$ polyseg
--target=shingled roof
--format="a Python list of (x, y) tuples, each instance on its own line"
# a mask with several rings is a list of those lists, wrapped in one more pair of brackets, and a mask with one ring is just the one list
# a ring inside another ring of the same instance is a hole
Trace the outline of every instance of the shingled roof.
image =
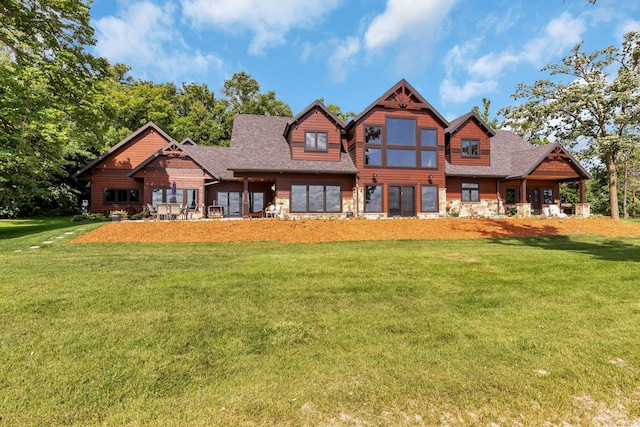
[(479, 125), (485, 129), (486, 133), (490, 136), (494, 136), (495, 132), (482, 118), (473, 111), (472, 111), (458, 118), (451, 121), (448, 126), (445, 130), (446, 133), (453, 134), (459, 130), (462, 126), (470, 120), (475, 120)]
[(228, 168), (237, 173), (246, 172), (270, 172), (337, 174), (354, 174), (358, 172), (350, 157), (346, 152), (342, 152), (338, 162), (328, 161), (291, 160), (290, 148), (283, 134), (286, 126), (292, 119), (288, 117), (280, 117), (237, 114), (234, 119)]
[(512, 131), (502, 130), (495, 130), (495, 135), (491, 139), (490, 166), (478, 166), (452, 165), (447, 161), (445, 165), (445, 175), (452, 176), (487, 177), (509, 179), (517, 179), (526, 177), (545, 159), (547, 155), (555, 149), (560, 147), (576, 167), (579, 174), (588, 179), (592, 176), (565, 150), (558, 143), (554, 143), (541, 146), (533, 146)]

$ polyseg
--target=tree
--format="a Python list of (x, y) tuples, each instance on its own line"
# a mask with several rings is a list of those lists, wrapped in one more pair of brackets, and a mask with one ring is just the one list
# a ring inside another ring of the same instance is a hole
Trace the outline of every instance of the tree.
[(100, 105), (95, 102), (97, 83), (105, 69), (106, 62), (87, 53), (84, 47), (94, 44), (93, 31), (89, 24), (89, 6), (80, 0), (5, 0), (0, 3), (0, 107), (0, 215), (15, 215), (36, 197), (45, 202), (69, 196), (69, 192), (53, 191), (52, 187), (65, 173), (66, 158), (98, 141), (96, 123), (100, 123)]
[[(571, 54), (563, 59), (561, 64), (548, 64), (542, 71), (549, 71), (552, 76), (568, 76), (572, 80), (568, 83), (540, 79), (531, 86), (521, 83), (512, 96), (515, 100), (526, 99), (524, 103), (516, 107), (503, 108), (500, 112), (506, 119), (505, 123), (526, 138), (540, 142), (550, 139), (555, 139), (570, 147), (574, 147), (578, 141), (587, 145), (582, 156), (597, 158), (605, 165), (608, 179), (609, 209), (612, 218), (619, 219), (618, 193), (618, 166), (621, 156), (632, 151), (637, 146), (640, 121), (640, 33), (633, 32), (626, 34), (621, 48), (610, 47), (590, 53), (581, 52), (581, 43), (572, 49)], [(618, 67), (615, 77), (609, 75), (609, 70)]]
[(501, 127), (499, 121), (497, 117), (490, 119), (490, 110), (491, 100), (486, 98), (482, 98), (483, 107), (483, 111), (481, 113), (478, 106), (475, 106), (471, 109), (482, 118), (488, 125), (494, 129), (498, 129)]

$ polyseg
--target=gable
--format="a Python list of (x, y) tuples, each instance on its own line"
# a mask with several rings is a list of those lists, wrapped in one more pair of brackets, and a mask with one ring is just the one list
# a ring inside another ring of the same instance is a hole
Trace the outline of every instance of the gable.
[(590, 178), (590, 176), (568, 152), (566, 152), (562, 146), (556, 144), (541, 160), (533, 170), (529, 173), (528, 177), (536, 179), (563, 180), (578, 180), (582, 178)]
[(369, 116), (370, 112), (377, 107), (391, 110), (402, 111), (429, 111), (438, 122), (441, 127), (445, 128), (449, 126), (448, 121), (411, 86), (406, 80), (403, 79), (395, 85), (389, 90), (365, 109), (347, 125), (347, 129), (350, 129), (362, 122), (362, 120)]
[(128, 170), (134, 169), (154, 153), (170, 142), (175, 142), (172, 138), (156, 125), (152, 121), (132, 133), (101, 155), (74, 174), (74, 178), (87, 178), (95, 168), (105, 169)]

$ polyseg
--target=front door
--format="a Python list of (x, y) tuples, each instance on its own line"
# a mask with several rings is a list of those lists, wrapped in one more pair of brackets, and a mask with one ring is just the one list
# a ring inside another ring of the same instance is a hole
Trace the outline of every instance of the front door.
[(527, 188), (527, 202), (531, 204), (532, 214), (536, 215), (540, 214), (542, 210), (542, 206), (540, 194), (540, 188)]
[(388, 193), (388, 216), (415, 216), (415, 187), (411, 186), (389, 186)]

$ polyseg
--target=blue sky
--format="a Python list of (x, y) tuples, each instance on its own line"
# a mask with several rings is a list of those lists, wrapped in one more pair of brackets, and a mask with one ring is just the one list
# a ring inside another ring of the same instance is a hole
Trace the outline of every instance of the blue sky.
[(93, 0), (91, 11), (92, 25), (96, 31), (95, 54), (130, 65), (132, 77), (156, 82), (189, 82), (204, 83), (217, 94), (225, 81), (236, 72), (245, 71), (258, 81), (263, 92), (272, 90), (297, 113), (318, 98), (340, 106), (343, 111), (360, 112), (403, 77), (449, 120), (466, 113), (475, 105), (481, 106), (483, 97), (491, 99), (493, 115), (502, 107), (516, 103), (510, 97), (519, 82), (531, 83), (549, 76), (540, 69), (549, 62), (559, 62), (579, 42), (584, 42), (584, 50), (590, 51), (611, 45), (619, 46), (627, 31), (640, 31), (640, 3), (636, 0), (598, 0), (594, 6), (586, 0), (207, 0)]

